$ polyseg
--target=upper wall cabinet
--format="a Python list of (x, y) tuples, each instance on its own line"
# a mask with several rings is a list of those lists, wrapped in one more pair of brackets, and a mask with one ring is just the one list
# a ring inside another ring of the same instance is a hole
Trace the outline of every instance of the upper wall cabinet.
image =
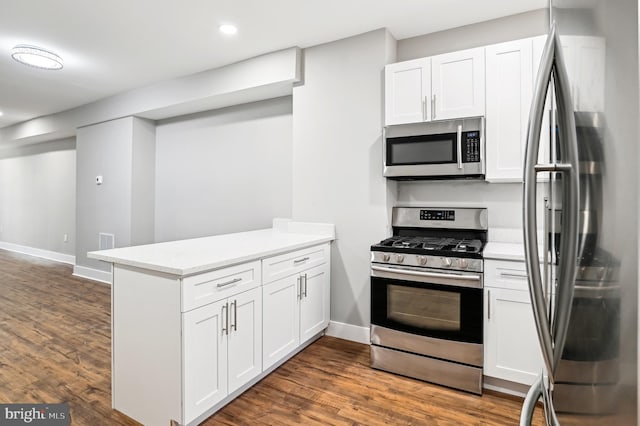
[(413, 60), (387, 65), (385, 69), (385, 124), (389, 125), (427, 121), (431, 118), (431, 105), (429, 101), (431, 97), (431, 58), (421, 58)]
[[(486, 180), (492, 182), (522, 182), (529, 114), (533, 95), (533, 86), (537, 74), (546, 36), (542, 36), (486, 46)], [(548, 94), (541, 127), (540, 146), (538, 163), (549, 163), (550, 141), (550, 98)], [(548, 179), (547, 175), (539, 174), (538, 181)]]
[(488, 46), (486, 50), (486, 179), (490, 181), (522, 181), (527, 126), (533, 87), (533, 66), (532, 39), (525, 39)]
[(484, 48), (479, 48), (391, 64), (385, 67), (385, 125), (390, 125), (466, 117), (483, 116), (485, 109), (485, 75)]
[(435, 56), (431, 58), (432, 72), (432, 107), (433, 113), (432, 118), (439, 120), (466, 117), (481, 116), (485, 115), (485, 48), (477, 48)]

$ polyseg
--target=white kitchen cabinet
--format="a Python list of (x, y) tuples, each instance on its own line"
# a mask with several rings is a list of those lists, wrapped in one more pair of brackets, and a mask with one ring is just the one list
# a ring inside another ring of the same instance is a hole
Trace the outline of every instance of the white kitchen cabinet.
[(431, 115), (431, 58), (421, 58), (413, 60), (390, 64), (385, 67), (385, 125), (391, 125), (418, 122), (430, 119)]
[(247, 291), (183, 314), (184, 382), (184, 413), (186, 422), (190, 422), (262, 372), (262, 292), (260, 288)]
[(184, 412), (186, 421), (189, 422), (226, 397), (228, 393), (226, 368), (227, 370), (228, 342), (227, 337), (223, 329), (226, 323), (226, 316), (227, 300), (222, 300), (183, 314), (184, 376)]
[(524, 39), (486, 47), (486, 180), (494, 182), (521, 182), (523, 177), (523, 167), (526, 144), (526, 135), (533, 88), (532, 39)]
[(433, 106), (433, 114), (432, 119), (437, 120), (479, 116), (485, 116), (485, 55), (484, 48), (475, 48), (431, 57), (432, 75), (432, 83), (431, 87)]
[[(296, 348), (318, 334), (328, 326), (329, 320), (329, 278), (328, 245), (320, 246), (324, 261), (311, 254), (319, 251), (300, 251), (263, 260), (263, 274), (265, 278), (270, 275), (269, 270), (277, 271), (287, 270), (291, 272), (288, 276), (277, 279), (263, 286), (263, 366), (265, 370), (275, 364)], [(323, 263), (316, 266), (305, 268), (301, 266), (304, 262)], [(276, 270), (270, 265), (278, 265)], [(271, 276), (278, 276), (277, 272)]]
[(478, 48), (390, 64), (385, 67), (385, 125), (391, 125), (484, 115), (485, 107), (485, 77), (484, 48)]
[(485, 260), (485, 287), (484, 292), (485, 300), (484, 375), (530, 386), (543, 369), (543, 362), (538, 340), (527, 284), (527, 278), (524, 262)]
[[(527, 131), (535, 81), (537, 75), (546, 35), (487, 46), (486, 53), (486, 180), (490, 182), (522, 182), (523, 178)], [(539, 163), (549, 163), (550, 119), (550, 96), (547, 96), (540, 137)], [(538, 180), (543, 181), (549, 177), (545, 174), (539, 174)]]

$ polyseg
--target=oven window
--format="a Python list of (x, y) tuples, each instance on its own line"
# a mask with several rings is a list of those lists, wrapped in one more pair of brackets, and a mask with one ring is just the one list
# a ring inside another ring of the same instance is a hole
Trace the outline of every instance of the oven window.
[(371, 323), (385, 328), (429, 337), (473, 343), (482, 343), (483, 333), (483, 290), (479, 288), (470, 288), (377, 277), (371, 277)]
[(395, 165), (443, 164), (455, 163), (457, 161), (456, 148), (457, 135), (453, 133), (446, 134), (411, 136), (387, 138), (386, 164), (390, 166)]
[(451, 148), (452, 144), (451, 139), (434, 141), (418, 142), (395, 143), (391, 145), (391, 153), (390, 164), (395, 165), (404, 165), (430, 163), (451, 163), (455, 161), (453, 152)]
[(461, 318), (460, 314), (461, 298), (460, 293), (421, 288), (417, 288), (395, 285), (387, 285), (387, 315), (388, 319), (407, 326), (430, 330), (453, 331), (459, 331), (461, 326)]

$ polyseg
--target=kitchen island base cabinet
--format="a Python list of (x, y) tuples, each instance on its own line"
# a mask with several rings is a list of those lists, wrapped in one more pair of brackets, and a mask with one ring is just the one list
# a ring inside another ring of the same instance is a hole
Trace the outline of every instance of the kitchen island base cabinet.
[(154, 425), (176, 424), (196, 426), (321, 336), (329, 321), (329, 242), (324, 242), (293, 251), (281, 250), (278, 254), (187, 275), (178, 275), (114, 263), (112, 295), (112, 407), (143, 424)]
[(276, 363), (301, 344), (314, 337), (328, 326), (329, 320), (329, 267), (327, 263), (275, 281), (263, 286), (263, 295), (264, 320), (263, 325), (263, 368), (268, 368)]
[(186, 423), (190, 422), (262, 372), (262, 337), (261, 333), (262, 323), (262, 295), (259, 287), (218, 302), (207, 305), (184, 314), (183, 321), (184, 375), (184, 406)]

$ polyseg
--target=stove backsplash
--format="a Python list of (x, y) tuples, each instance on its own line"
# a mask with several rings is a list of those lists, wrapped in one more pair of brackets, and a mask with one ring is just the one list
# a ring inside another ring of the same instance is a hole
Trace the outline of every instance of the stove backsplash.
[[(489, 240), (495, 239), (491, 234), (491, 229), (512, 229), (519, 234), (522, 229), (522, 183), (489, 183), (482, 181), (470, 181), (402, 181), (397, 184), (397, 205), (404, 206), (438, 206), (461, 207), (484, 207), (488, 208), (489, 228)], [(538, 217), (543, 218), (543, 200), (545, 188), (541, 183), (538, 188), (539, 194)], [(538, 226), (542, 228), (542, 220)]]

